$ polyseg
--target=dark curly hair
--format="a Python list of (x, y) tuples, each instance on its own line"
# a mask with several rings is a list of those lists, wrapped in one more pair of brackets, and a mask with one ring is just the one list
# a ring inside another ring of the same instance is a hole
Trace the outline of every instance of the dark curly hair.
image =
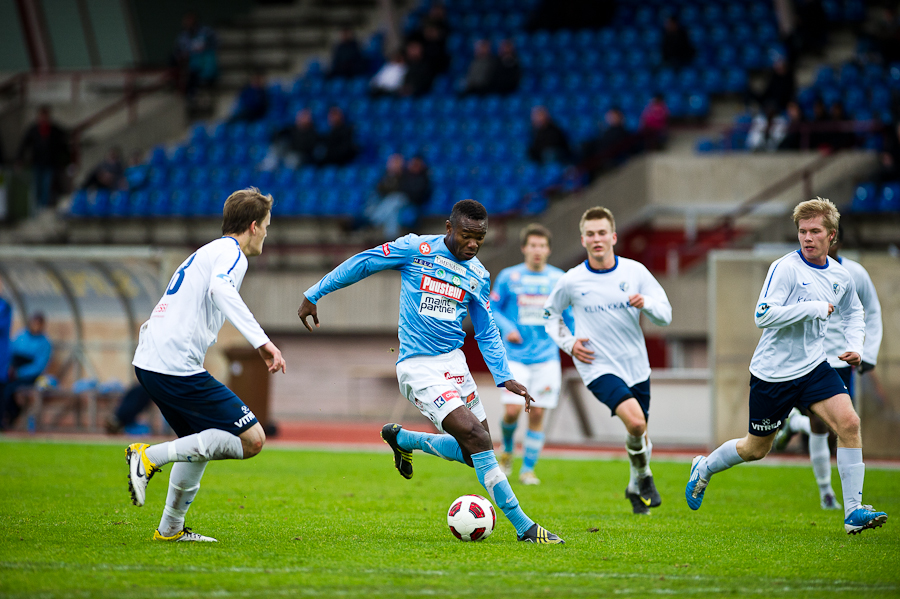
[(486, 221), (488, 217), (487, 209), (480, 203), (471, 199), (466, 199), (458, 202), (453, 206), (450, 217), (450, 223), (454, 226), (458, 225), (460, 218), (465, 217), (475, 221)]

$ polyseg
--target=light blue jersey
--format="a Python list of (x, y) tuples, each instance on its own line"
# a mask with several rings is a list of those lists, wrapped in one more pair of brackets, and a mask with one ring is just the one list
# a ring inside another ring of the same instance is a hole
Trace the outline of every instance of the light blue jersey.
[[(560, 269), (547, 264), (541, 272), (533, 272), (523, 263), (502, 270), (496, 278), (490, 297), (493, 303), (495, 320), (501, 332), (502, 340), (510, 360), (525, 364), (534, 364), (559, 359), (559, 349), (554, 341), (547, 333), (544, 326), (544, 304), (560, 277), (565, 273)], [(506, 336), (516, 330), (522, 338), (522, 343), (511, 343)], [(571, 311), (567, 310), (563, 317), (568, 319), (567, 325), (571, 323)]]
[(462, 347), (466, 335), (461, 325), (468, 314), (474, 326), (476, 341), (497, 386), (514, 378), (509, 370), (506, 353), (491, 311), (489, 296), (490, 275), (477, 258), (460, 263), (445, 245), (443, 236), (411, 234), (350, 257), (305, 292), (305, 297), (314, 304), (327, 294), (355, 283), (377, 272), (391, 269), (401, 271), (399, 324), (400, 353), (398, 363), (413, 356), (435, 356), (445, 354)]

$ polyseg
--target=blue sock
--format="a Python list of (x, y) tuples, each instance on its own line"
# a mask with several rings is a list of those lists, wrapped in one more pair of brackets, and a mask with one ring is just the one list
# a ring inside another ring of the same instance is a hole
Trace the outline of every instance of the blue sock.
[(466, 464), (458, 442), (450, 434), (432, 434), (401, 429), (397, 436), (397, 441), (401, 448), (410, 451), (417, 449), (449, 461), (455, 461)]
[(501, 420), (501, 427), (503, 438), (503, 448), (505, 453), (512, 453), (514, 450), (514, 436), (517, 426), (517, 421), (512, 423), (508, 423), (504, 420)]
[(533, 431), (529, 429), (526, 433), (524, 444), (524, 455), (521, 471), (533, 471), (543, 446), (545, 436), (542, 431)]
[(479, 482), (483, 485), (496, 505), (500, 508), (515, 528), (518, 536), (523, 534), (534, 525), (534, 521), (529, 518), (520, 507), (506, 476), (501, 471), (493, 451), (491, 450), (471, 455)]

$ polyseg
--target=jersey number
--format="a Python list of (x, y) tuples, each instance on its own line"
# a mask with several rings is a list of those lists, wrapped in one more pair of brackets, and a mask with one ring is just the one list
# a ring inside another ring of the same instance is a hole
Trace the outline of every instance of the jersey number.
[(167, 290), (166, 291), (166, 295), (173, 295), (178, 291), (183, 282), (185, 275), (185, 270), (190, 266), (194, 259), (196, 254), (192, 254), (188, 261), (183, 266), (178, 269), (173, 277)]

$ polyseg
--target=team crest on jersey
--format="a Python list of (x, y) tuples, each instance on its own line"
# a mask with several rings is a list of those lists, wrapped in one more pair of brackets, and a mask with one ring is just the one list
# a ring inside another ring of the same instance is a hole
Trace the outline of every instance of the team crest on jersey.
[(622, 292), (626, 292), (628, 290), (629, 286), (627, 281), (624, 281), (620, 282), (619, 287)]
[(419, 246), (419, 250), (421, 254), (426, 255), (430, 254), (431, 252), (431, 246), (426, 242), (422, 242)]
[(472, 293), (477, 293), (478, 287), (479, 287), (478, 282), (474, 279), (470, 279), (469, 282), (469, 288)]
[(461, 278), (457, 275), (454, 275), (451, 279), (452, 284), (456, 286), (462, 286), (462, 282)]
[(835, 282), (834, 284), (833, 282), (833, 290), (835, 294), (836, 295), (837, 295), (840, 289), (840, 288), (839, 284)]

